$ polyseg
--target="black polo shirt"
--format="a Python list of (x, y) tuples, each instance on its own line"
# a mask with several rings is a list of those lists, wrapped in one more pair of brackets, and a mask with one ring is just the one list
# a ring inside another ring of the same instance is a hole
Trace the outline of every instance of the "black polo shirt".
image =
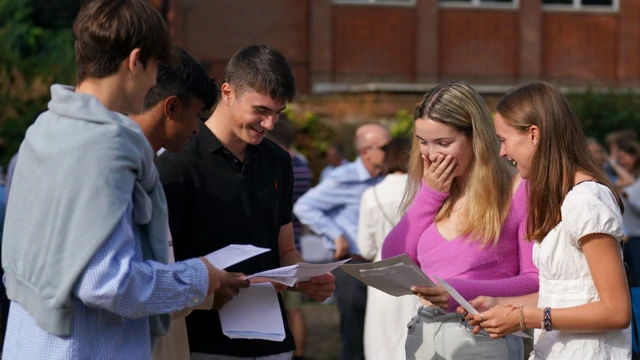
[[(237, 158), (225, 148), (207, 127), (202, 124), (198, 135), (193, 137), (181, 153), (164, 152), (156, 161), (168, 203), (169, 219), (176, 261), (202, 256), (231, 244), (250, 244), (272, 250), (231, 267), (226, 271), (250, 274), (280, 267), (278, 239), (280, 227), (292, 221), (292, 197), (293, 175), (290, 154), (266, 138), (257, 146), (248, 145), (244, 161)], [(283, 306), (282, 297), (278, 294), (286, 335), (285, 341), (281, 342), (259, 340), (231, 339), (222, 334), (218, 311), (195, 310), (186, 319), (190, 350), (195, 352), (246, 357), (266, 356), (294, 350), (294, 345)]]

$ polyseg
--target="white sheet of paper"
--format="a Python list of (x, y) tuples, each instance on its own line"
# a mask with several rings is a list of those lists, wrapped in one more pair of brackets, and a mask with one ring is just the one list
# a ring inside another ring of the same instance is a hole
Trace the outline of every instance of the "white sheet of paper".
[(301, 281), (307, 281), (314, 277), (323, 275), (332, 271), (339, 266), (349, 261), (351, 259), (342, 260), (342, 261), (326, 264), (314, 264), (300, 263), (285, 267), (265, 271), (250, 275), (246, 279), (261, 278), (268, 279), (288, 286), (292, 286)]
[(284, 325), (276, 291), (272, 284), (268, 283), (262, 283), (258, 284), (252, 284), (249, 288), (240, 289), (239, 294), (235, 297), (219, 311), (220, 320), (223, 334), (230, 338), (259, 339), (274, 341), (283, 341), (285, 337)]
[(263, 279), (264, 280), (278, 283), (283, 284), (289, 287), (295, 286), (294, 285), (298, 282), (297, 278), (293, 277), (268, 276), (264, 277), (254, 277), (250, 279), (257, 282), (255, 283), (261, 283)]
[(303, 281), (307, 281), (314, 277), (323, 275), (332, 271), (339, 266), (344, 264), (351, 260), (350, 258), (341, 261), (324, 264), (315, 264), (301, 263), (297, 264), (298, 266), (297, 272), (295, 276), (298, 278), (298, 282)]
[(211, 264), (219, 269), (224, 269), (253, 257), (271, 251), (267, 248), (262, 248), (251, 245), (232, 244), (207, 255), (205, 257)]
[(276, 277), (286, 277), (295, 276), (297, 269), (297, 265), (290, 265), (292, 266), (283, 267), (275, 269), (263, 271), (258, 273), (253, 274), (247, 277), (249, 279), (259, 277), (267, 277), (271, 276)]
[[(480, 313), (468, 303), (454, 288), (439, 277), (435, 276), (436, 280), (437, 280), (439, 285), (443, 286), (443, 287), (465, 310), (474, 315)], [(513, 334), (525, 338), (531, 338), (529, 335), (521, 331), (519, 331)]]
[(377, 262), (358, 264), (349, 264), (341, 265), (340, 268), (358, 280), (369, 286), (373, 287), (390, 295), (395, 296), (413, 295), (413, 292), (410, 290), (412, 286), (436, 286), (406, 254), (404, 254), (398, 256)]

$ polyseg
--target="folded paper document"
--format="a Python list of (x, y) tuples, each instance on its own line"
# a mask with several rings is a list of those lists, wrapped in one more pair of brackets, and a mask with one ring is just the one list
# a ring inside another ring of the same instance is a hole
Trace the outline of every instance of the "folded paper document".
[[(361, 264), (348, 264), (340, 265), (339, 267), (361, 282), (393, 296), (414, 295), (410, 287), (417, 286), (436, 286), (433, 282), (405, 253), (399, 256), (376, 262)], [(438, 285), (442, 286), (451, 296), (454, 299), (470, 313), (475, 315), (479, 312), (471, 306), (455, 289), (439, 277), (433, 277), (438, 281)], [(513, 334), (522, 337), (531, 338), (526, 333), (520, 331)]]
[(369, 286), (373, 287), (390, 295), (395, 296), (414, 295), (410, 288), (413, 286), (436, 286), (411, 259), (405, 253), (398, 256), (377, 262), (357, 264), (350, 264), (340, 265), (340, 268), (358, 280)]
[(325, 264), (316, 264), (300, 263), (293, 265), (276, 269), (265, 271), (248, 276), (247, 279), (264, 279), (290, 286), (294, 286), (297, 282), (307, 281), (314, 277), (323, 275), (332, 271), (339, 266), (350, 260), (350, 258), (342, 261)]

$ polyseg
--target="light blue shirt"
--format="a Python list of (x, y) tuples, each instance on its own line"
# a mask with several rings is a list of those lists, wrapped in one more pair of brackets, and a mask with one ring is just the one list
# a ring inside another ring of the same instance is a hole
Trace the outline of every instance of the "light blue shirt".
[(360, 255), (357, 243), (359, 212), (361, 196), (367, 188), (378, 183), (383, 178), (380, 176), (373, 178), (362, 162), (359, 156), (355, 161), (337, 168), (323, 181), (303, 195), (296, 203), (293, 210), (299, 220), (317, 234), (323, 236), (326, 248), (333, 250), (335, 249), (334, 241), (341, 235), (345, 235), (350, 247), (349, 252), (354, 255)]
[(319, 182), (321, 182), (327, 179), (332, 172), (339, 167), (350, 163), (345, 159), (343, 159), (340, 165), (336, 166), (332, 165), (326, 165), (321, 172), (319, 180)]
[(11, 303), (2, 358), (6, 360), (37, 360), (90, 359), (94, 360), (111, 359), (131, 359), (142, 360), (151, 359), (151, 342), (148, 315), (173, 312), (201, 303), (207, 295), (208, 285), (208, 272), (202, 260), (194, 259), (167, 265), (152, 261), (144, 261), (138, 232), (132, 225), (132, 206), (130, 205), (114, 231), (94, 256), (82, 274), (74, 289), (74, 310), (71, 336), (55, 336), (37, 326), (33, 317), (17, 302)]

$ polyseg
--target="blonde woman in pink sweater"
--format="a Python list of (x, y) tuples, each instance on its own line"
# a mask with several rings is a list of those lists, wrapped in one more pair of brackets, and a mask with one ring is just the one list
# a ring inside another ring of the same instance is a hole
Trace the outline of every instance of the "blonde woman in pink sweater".
[[(538, 273), (532, 262), (532, 244), (525, 240), (527, 212), (527, 183), (520, 178), (510, 164), (499, 156), (499, 145), (491, 115), (483, 98), (466, 83), (452, 82), (440, 85), (428, 92), (414, 112), (414, 138), (409, 166), (409, 178), (403, 203), (404, 217), (386, 238), (382, 252), (383, 259), (406, 253), (430, 276), (439, 276), (455, 288), (468, 300), (483, 294), (498, 296), (516, 296), (538, 291)], [(458, 304), (441, 286), (433, 287), (415, 287), (411, 290), (420, 298), (422, 304), (408, 326), (408, 334), (405, 347), (407, 359), (498, 359), (518, 360), (523, 358), (523, 339), (513, 336), (493, 340), (485, 331), (473, 335), (473, 328), (455, 310)]]

